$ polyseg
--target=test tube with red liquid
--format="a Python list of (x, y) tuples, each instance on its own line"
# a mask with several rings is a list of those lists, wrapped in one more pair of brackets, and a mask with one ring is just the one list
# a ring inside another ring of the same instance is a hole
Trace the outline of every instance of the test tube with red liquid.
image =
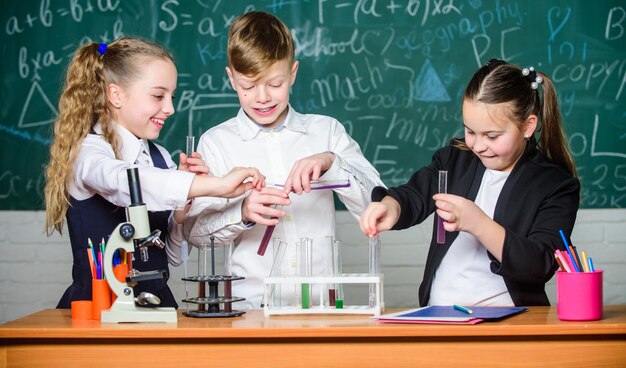
[[(447, 176), (448, 172), (441, 169), (438, 173), (438, 193), (447, 193)], [(444, 222), (441, 217), (437, 216), (437, 244), (445, 244), (445, 233)]]
[[(266, 229), (262, 238), (261, 242), (257, 251), (257, 255), (264, 256), (270, 241), (272, 238), (273, 233), (275, 228), (275, 225), (269, 225)], [(273, 205), (272, 208), (279, 209), (283, 207), (278, 205)], [(271, 217), (272, 219), (276, 219), (278, 217)]]

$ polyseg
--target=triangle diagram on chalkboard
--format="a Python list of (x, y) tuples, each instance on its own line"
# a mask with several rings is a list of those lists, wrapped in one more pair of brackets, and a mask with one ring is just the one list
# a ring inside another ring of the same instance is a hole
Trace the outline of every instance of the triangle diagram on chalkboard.
[(416, 101), (433, 102), (449, 102), (451, 99), (444, 85), (429, 60), (426, 60), (419, 73), (415, 81), (414, 88), (415, 88), (413, 96)]
[[(35, 79), (29, 91), (23, 106), (18, 123), (18, 127), (23, 128), (44, 125), (52, 123), (58, 114), (56, 109), (50, 101)], [(43, 117), (47, 117), (48, 116), (53, 116), (46, 120), (39, 120)], [(51, 111), (46, 112), (46, 107)]]

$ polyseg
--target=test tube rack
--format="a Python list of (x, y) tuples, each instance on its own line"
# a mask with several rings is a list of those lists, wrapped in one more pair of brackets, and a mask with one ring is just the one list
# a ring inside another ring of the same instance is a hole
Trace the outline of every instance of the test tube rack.
[[(183, 302), (197, 304), (198, 310), (189, 310), (182, 313), (189, 317), (206, 318), (233, 317), (244, 315), (245, 311), (232, 310), (232, 303), (245, 300), (245, 298), (232, 296), (232, 281), (243, 279), (245, 277), (237, 276), (215, 275), (208, 275), (204, 276), (194, 276), (183, 278), (184, 281), (196, 282), (199, 283), (199, 296), (183, 299)], [(223, 295), (219, 295), (219, 284), (224, 283), (223, 290)], [(208, 282), (208, 297), (206, 293), (206, 285)], [(224, 306), (220, 310), (220, 305)]]
[[(365, 314), (379, 316), (384, 308), (382, 298), (383, 278), (382, 274), (374, 275), (359, 273), (351, 273), (332, 276), (319, 276), (303, 277), (295, 276), (273, 277), (268, 277), (264, 279), (264, 300), (269, 301), (263, 307), (265, 316), (278, 315), (317, 314)], [(371, 305), (345, 305), (341, 308), (337, 308), (329, 305), (327, 287), (333, 284), (363, 284), (374, 285), (375, 289), (375, 302)], [(271, 291), (278, 285), (290, 285), (294, 287), (303, 283), (307, 283), (311, 285), (320, 285), (319, 290), (319, 305), (313, 305), (309, 308), (303, 308), (297, 305), (281, 306), (272, 305)]]
[[(214, 237), (210, 236), (210, 257), (211, 265), (210, 276), (205, 269), (202, 273), (199, 266), (199, 276), (183, 277), (182, 281), (198, 282), (198, 297), (184, 298), (183, 302), (187, 303), (198, 304), (198, 310), (188, 310), (182, 314), (189, 317), (207, 318), (234, 317), (243, 315), (245, 312), (232, 309), (232, 303), (244, 300), (246, 298), (236, 297), (232, 295), (232, 281), (244, 279), (244, 277), (233, 275), (215, 275), (215, 250)], [(201, 259), (205, 259), (204, 264), (206, 267), (206, 253), (208, 249), (205, 243), (198, 248), (199, 256), (199, 265)], [(219, 295), (219, 284), (223, 282), (223, 295)], [(208, 282), (208, 296), (206, 285)], [(231, 254), (225, 252), (225, 256)], [(220, 305), (223, 305), (223, 309), (220, 309)]]

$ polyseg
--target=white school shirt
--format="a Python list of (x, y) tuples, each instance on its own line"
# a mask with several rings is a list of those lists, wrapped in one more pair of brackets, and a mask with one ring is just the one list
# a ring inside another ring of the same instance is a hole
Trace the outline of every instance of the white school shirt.
[[(144, 139), (139, 139), (119, 124), (115, 124), (121, 146), (120, 159), (116, 159), (111, 145), (103, 139), (101, 125), (97, 123), (94, 128), (95, 134), (89, 134), (83, 139), (78, 156), (74, 164), (72, 180), (68, 184), (68, 193), (77, 200), (84, 200), (98, 194), (110, 202), (120, 207), (126, 207), (130, 205), (130, 197), (127, 173), (127, 168), (138, 167), (142, 198), (149, 211), (159, 211), (179, 209), (183, 208), (187, 200), (188, 193), (195, 174), (176, 170), (176, 165), (172, 160), (169, 154), (163, 147), (156, 145), (167, 164), (169, 171), (155, 167), (149, 152), (148, 142)], [(180, 264), (181, 258), (180, 243), (183, 239), (182, 226), (177, 224), (170, 216), (169, 229), (169, 235), (166, 242), (166, 248), (169, 263), (175, 266)]]
[[(237, 166), (258, 168), (269, 183), (284, 184), (296, 160), (315, 154), (330, 151), (336, 155), (333, 165), (321, 176), (320, 180), (350, 180), (350, 187), (334, 190), (349, 211), (358, 219), (369, 203), (372, 189), (383, 184), (377, 171), (364, 157), (358, 145), (346, 132), (342, 124), (330, 117), (310, 114), (301, 114), (290, 108), (284, 123), (278, 129), (267, 130), (255, 123), (240, 109), (237, 116), (205, 132), (200, 139), (197, 150), (201, 154), (213, 175), (222, 176)], [(247, 226), (241, 222), (244, 196), (231, 200), (204, 197), (195, 199), (189, 217), (197, 216), (201, 212), (189, 235), (190, 242), (195, 245), (209, 243), (209, 236), (214, 236), (217, 244), (223, 244), (228, 241), (235, 240), (235, 249), (232, 256), (232, 272), (246, 279), (233, 282), (233, 295), (246, 298), (244, 302), (236, 304), (240, 308), (260, 308), (264, 288), (263, 279), (269, 275), (273, 260), (272, 243), (263, 257), (256, 254), (266, 228), (262, 225)], [(281, 208), (286, 214), (274, 229), (273, 237), (286, 241), (288, 245), (281, 268), (284, 275), (296, 275), (295, 244), (301, 237), (313, 238), (313, 274), (329, 274), (331, 265), (331, 248), (328, 237), (335, 235), (335, 210), (332, 190), (318, 190), (300, 195), (290, 194), (291, 205)], [(367, 252), (367, 239), (363, 236), (363, 252)]]
[[(461, 231), (450, 247), (438, 268), (433, 279), (429, 305), (450, 305), (457, 304), (471, 306), (515, 306), (502, 277), (490, 271), (490, 261), (486, 248), (471, 234)], [(503, 187), (510, 173), (486, 169), (476, 198), (474, 202), (488, 216), (492, 219), (497, 201)]]

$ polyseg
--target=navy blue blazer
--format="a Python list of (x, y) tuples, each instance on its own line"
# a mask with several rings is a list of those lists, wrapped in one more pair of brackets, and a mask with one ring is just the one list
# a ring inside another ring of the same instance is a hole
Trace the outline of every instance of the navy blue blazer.
[[(504, 228), (506, 232), (501, 263), (490, 254), (492, 272), (502, 276), (515, 306), (550, 305), (545, 290), (545, 283), (549, 281), (558, 267), (554, 259), (554, 249), (565, 249), (558, 232), (562, 229), (569, 238), (574, 225), (579, 205), (580, 187), (579, 181), (560, 167), (546, 159), (537, 148), (535, 140), (531, 140), (513, 169), (502, 190), (497, 202), (493, 219)], [(372, 201), (381, 201), (387, 194), (399, 201), (401, 208), (400, 217), (393, 230), (404, 229), (424, 221), (436, 209), (432, 196), (438, 192), (438, 170), (448, 170), (448, 192), (472, 200), (476, 198), (485, 169), (481, 161), (472, 151), (460, 149), (452, 144), (437, 151), (434, 155), (431, 164), (417, 171), (406, 184), (393, 188), (376, 187), (372, 193)], [(447, 233), (445, 244), (436, 244), (436, 220), (422, 281), (419, 290), (419, 301), (422, 306), (428, 305), (434, 274), (459, 232)]]

